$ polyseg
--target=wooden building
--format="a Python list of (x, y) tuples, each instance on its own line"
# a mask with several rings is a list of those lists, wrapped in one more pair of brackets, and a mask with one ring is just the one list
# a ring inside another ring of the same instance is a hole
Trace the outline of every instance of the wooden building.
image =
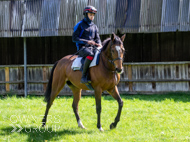
[[(126, 33), (126, 39), (124, 43), (126, 50), (124, 69), (124, 73), (122, 74), (121, 83), (118, 85), (121, 92), (133, 93), (140, 92), (155, 92), (178, 91), (190, 91), (190, 45), (189, 18), (190, 2), (186, 0), (119, 0), (68, 0), (16, 0), (2, 0), (0, 3), (0, 87), (0, 93), (14, 92), (20, 94), (24, 94), (24, 85), (25, 82), (24, 71), (27, 75), (27, 93), (43, 94), (46, 86), (51, 68), (54, 62), (66, 55), (75, 53), (76, 49), (75, 45), (72, 41), (73, 26), (83, 18), (82, 12), (84, 7), (89, 4), (93, 5), (99, 10), (94, 21), (98, 26), (102, 41), (108, 37), (113, 31), (119, 35)], [(70, 90), (67, 86), (62, 90), (61, 94), (69, 94)], [(24, 67), (24, 55), (27, 56), (27, 71)], [(27, 54), (24, 54), (24, 42), (26, 39), (26, 44)]]

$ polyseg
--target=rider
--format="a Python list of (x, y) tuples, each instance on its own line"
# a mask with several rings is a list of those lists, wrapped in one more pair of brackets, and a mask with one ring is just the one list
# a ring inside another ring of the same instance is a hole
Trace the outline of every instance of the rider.
[(87, 79), (87, 72), (90, 64), (94, 57), (96, 47), (102, 47), (101, 42), (99, 34), (98, 27), (92, 22), (94, 19), (95, 14), (97, 13), (97, 9), (95, 7), (91, 6), (86, 6), (83, 12), (84, 18), (85, 19), (83, 19), (75, 25), (74, 30), (72, 37), (73, 42), (75, 42), (77, 47), (77, 50), (79, 50), (79, 56), (84, 57), (85, 57), (82, 76), (81, 81), (81, 83), (90, 83), (91, 81)]

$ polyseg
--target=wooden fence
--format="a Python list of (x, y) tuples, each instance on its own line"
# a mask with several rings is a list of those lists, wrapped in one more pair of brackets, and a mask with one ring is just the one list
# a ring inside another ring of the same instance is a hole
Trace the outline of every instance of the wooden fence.
[[(149, 62), (147, 63), (124, 63), (124, 72), (121, 76), (120, 82), (118, 86), (120, 93), (149, 93), (162, 92), (181, 91), (185, 92), (190, 90), (190, 62), (156, 62)], [(8, 65), (4, 66), (0, 65), (0, 94), (12, 93), (15, 94), (24, 94), (24, 65)], [(44, 94), (47, 84), (50, 73), (53, 65), (51, 64), (45, 64), (43, 65), (27, 65), (27, 72), (28, 94), (33, 94), (40, 95)], [(71, 91), (67, 85), (66, 85), (60, 93), (62, 95), (70, 95)], [(93, 94), (93, 91), (84, 91), (83, 94)]]

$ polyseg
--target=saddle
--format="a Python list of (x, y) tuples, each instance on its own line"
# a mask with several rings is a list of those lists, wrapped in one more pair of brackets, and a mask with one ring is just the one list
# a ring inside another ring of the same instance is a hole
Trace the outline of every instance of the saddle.
[[(75, 71), (78, 70), (82, 71), (85, 58), (81, 57), (77, 57), (73, 62), (71, 68), (71, 69)], [(95, 66), (97, 66), (99, 64), (99, 60), (100, 52), (101, 51), (97, 50), (93, 59), (89, 67), (89, 68)]]
[[(83, 67), (85, 59), (84, 57), (79, 57), (75, 58), (75, 59), (72, 64), (71, 69), (75, 71), (78, 70), (82, 71), (83, 69)], [(100, 52), (102, 51), (97, 50), (93, 59), (89, 67), (90, 68), (98, 65), (99, 64)], [(89, 84), (84, 84), (89, 88), (87, 89), (94, 90), (91, 84), (92, 83), (87, 83)], [(90, 76), (88, 71), (87, 76), (90, 80)]]

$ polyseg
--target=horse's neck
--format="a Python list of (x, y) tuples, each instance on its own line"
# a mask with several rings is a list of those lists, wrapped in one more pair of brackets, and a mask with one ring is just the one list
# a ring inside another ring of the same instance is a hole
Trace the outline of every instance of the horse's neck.
[(120, 78), (120, 74), (118, 74), (116, 73), (114, 65), (111, 64), (108, 60), (107, 58), (106, 60), (105, 54), (102, 53), (100, 59), (101, 57), (101, 63), (100, 67), (103, 71), (104, 69), (104, 75), (106, 76), (103, 76), (107, 78), (105, 79), (112, 81), (109, 83), (114, 83), (116, 86), (119, 82)]
[(115, 72), (115, 67), (110, 61), (109, 63), (109, 59), (111, 61), (112, 60), (111, 55), (109, 48), (109, 46), (106, 50), (102, 51), (101, 55), (103, 56), (101, 56), (103, 65), (105, 69), (109, 72)]

